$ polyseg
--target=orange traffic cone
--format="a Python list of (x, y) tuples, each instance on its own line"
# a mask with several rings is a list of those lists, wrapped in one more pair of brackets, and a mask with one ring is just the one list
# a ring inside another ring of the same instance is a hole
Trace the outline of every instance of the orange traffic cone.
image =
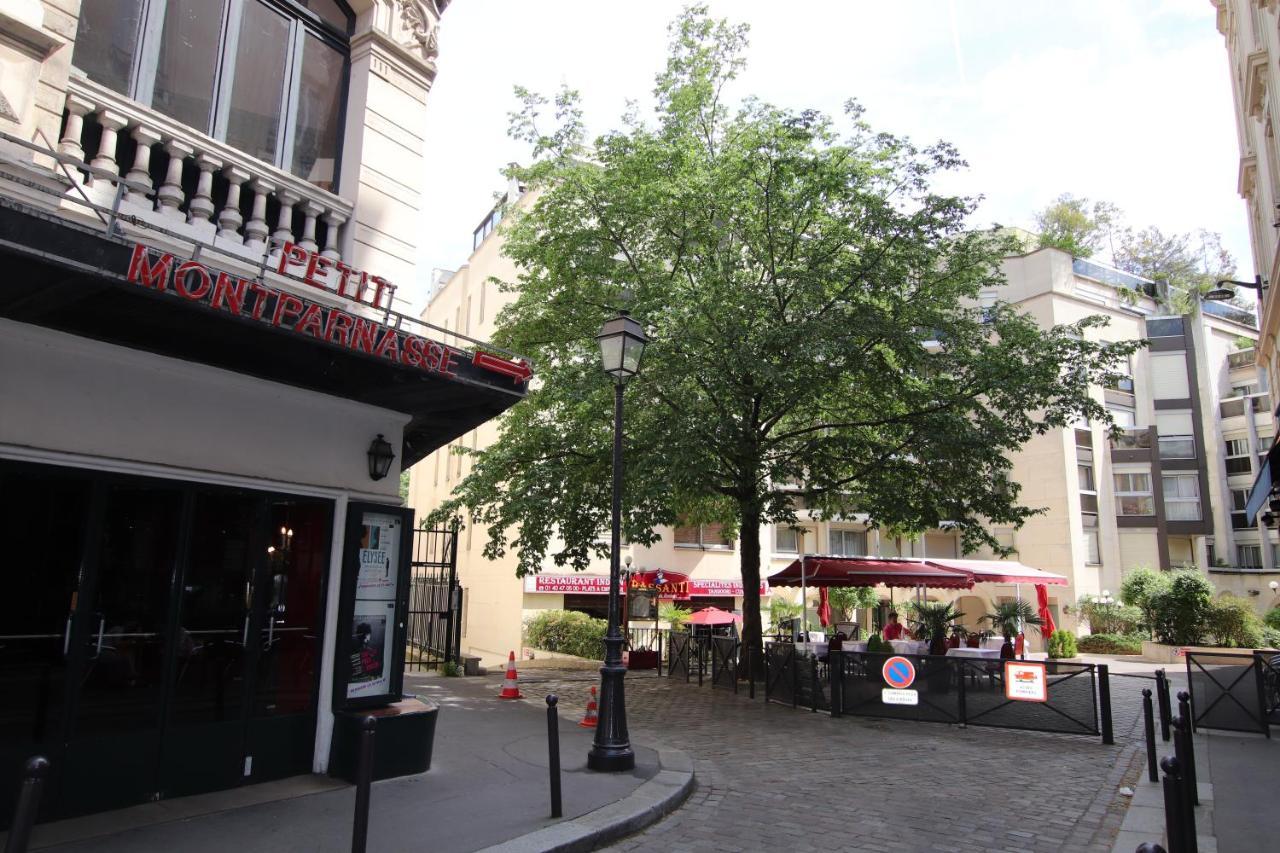
[(518, 688), (517, 683), (517, 674), (515, 662), (514, 651), (509, 652), (509, 660), (506, 675), (501, 693), (499, 699), (519, 699), (523, 697)]
[(593, 728), (597, 727), (597, 699), (596, 701), (597, 688), (593, 686), (591, 689), (591, 694), (588, 700), (584, 717), (579, 724), (580, 727)]

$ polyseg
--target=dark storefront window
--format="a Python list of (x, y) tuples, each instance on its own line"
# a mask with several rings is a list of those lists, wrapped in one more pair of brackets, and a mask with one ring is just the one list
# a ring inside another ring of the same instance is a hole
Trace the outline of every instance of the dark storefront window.
[(593, 617), (603, 619), (608, 619), (608, 595), (564, 594), (564, 600), (563, 609), (571, 611), (584, 613)]

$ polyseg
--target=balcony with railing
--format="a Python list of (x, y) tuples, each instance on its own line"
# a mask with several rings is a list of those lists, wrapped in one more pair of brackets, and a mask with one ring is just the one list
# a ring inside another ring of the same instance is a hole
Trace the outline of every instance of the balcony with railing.
[(1116, 287), (1130, 290), (1153, 297), (1160, 291), (1156, 282), (1092, 261), (1079, 258), (1072, 258), (1072, 269), (1076, 275)]
[(1269, 415), (1271, 411), (1271, 404), (1270, 395), (1265, 393), (1226, 398), (1220, 401), (1220, 418), (1226, 419), (1244, 416), (1246, 408), (1255, 413), (1261, 413)]
[(1250, 348), (1233, 352), (1228, 355), (1228, 366), (1230, 370), (1234, 370), (1252, 368), (1256, 367), (1256, 349)]
[(1152, 439), (1151, 430), (1147, 428), (1138, 428), (1136, 429), (1121, 429), (1112, 433), (1110, 437), (1110, 449), (1115, 450), (1149, 450), (1152, 445)]
[(1256, 314), (1252, 311), (1229, 303), (1209, 301), (1202, 301), (1201, 306), (1204, 313), (1232, 321), (1255, 329), (1258, 327)]
[[(345, 227), (352, 219), (353, 205), (344, 198), (227, 145), (91, 81), (73, 77), (68, 86), (64, 116), (64, 131), (57, 148), (65, 162), (86, 161), (91, 168), (70, 172), (95, 202), (117, 205), (121, 211), (175, 234), (215, 245), (217, 249), (258, 262), (273, 245), (288, 241), (340, 261)], [(112, 200), (122, 177), (129, 187), (122, 199)]]

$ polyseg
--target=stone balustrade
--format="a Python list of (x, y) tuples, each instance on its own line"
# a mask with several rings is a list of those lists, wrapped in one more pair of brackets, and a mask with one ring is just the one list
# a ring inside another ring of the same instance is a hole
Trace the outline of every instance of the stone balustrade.
[[(261, 255), (271, 243), (292, 242), (335, 260), (341, 260), (345, 225), (352, 220), (353, 205), (345, 199), (205, 135), (88, 80), (74, 78), (69, 82), (65, 106), (65, 127), (58, 152), (88, 163), (102, 172), (84, 177), (86, 185), (106, 183), (114, 193), (110, 176), (122, 176), (131, 183), (125, 202), (176, 233), (188, 231), (193, 235), (248, 254)], [(150, 196), (138, 187), (150, 188)]]

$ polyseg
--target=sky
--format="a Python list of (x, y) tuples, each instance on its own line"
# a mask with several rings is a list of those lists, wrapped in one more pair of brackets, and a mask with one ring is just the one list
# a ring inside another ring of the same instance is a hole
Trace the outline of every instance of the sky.
[[(1034, 226), (1034, 213), (1063, 192), (1114, 203), (1124, 211), (1128, 225), (1182, 232), (1203, 229), (1220, 232), (1242, 279), (1253, 277), (1244, 204), (1236, 192), (1238, 149), (1226, 51), (1209, 0), (922, 0), (889, 3), (866, 0), (710, 0), (712, 14), (751, 25), (748, 67), (728, 94), (732, 100), (751, 94), (789, 109), (815, 108), (837, 116), (850, 97), (864, 104), (872, 127), (925, 143), (943, 139), (957, 146), (970, 166), (937, 185), (946, 192), (983, 197), (971, 224)], [(516, 84), (550, 95), (564, 83), (582, 92), (586, 123), (592, 135), (617, 128), (628, 98), (651, 114), (653, 79), (666, 60), (667, 26), (686, 4), (678, 0), (554, 0), (468, 0), (452, 3), (442, 18), (438, 77), (428, 98), (427, 196), (421, 268), (457, 269), (471, 253), (471, 234), (506, 186), (500, 170), (510, 161), (528, 162), (530, 151), (506, 135)]]

